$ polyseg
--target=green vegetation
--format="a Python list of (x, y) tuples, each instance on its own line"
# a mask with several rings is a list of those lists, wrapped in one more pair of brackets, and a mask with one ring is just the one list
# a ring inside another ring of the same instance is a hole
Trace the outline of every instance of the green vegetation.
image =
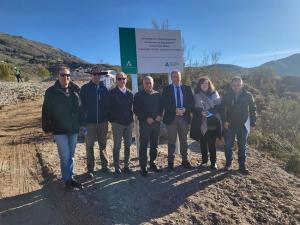
[(51, 75), (48, 69), (47, 70), (44, 66), (40, 65), (37, 65), (37, 75), (42, 78), (47, 78)]
[[(266, 67), (260, 67), (250, 72), (247, 76), (243, 76), (245, 83), (245, 88), (249, 90), (254, 96), (258, 107), (258, 112), (257, 131), (249, 136), (249, 144), (258, 150), (263, 151), (284, 162), (287, 170), (300, 175), (300, 98), (300, 77), (284, 76), (278, 76), (273, 69)], [(190, 79), (194, 88), (200, 76), (209, 76), (221, 94), (230, 88), (229, 84), (232, 77), (238, 74), (233, 72), (225, 72), (218, 68), (211, 67), (207, 68), (187, 68), (184, 75)]]
[(90, 64), (80, 59), (79, 58), (61, 50), (48, 45), (26, 39), (20, 36), (16, 36), (3, 33), (0, 32), (0, 61), (5, 62), (17, 67), (20, 69), (22, 77), (27, 77), (31, 80), (43, 78), (49, 76), (46, 70), (50, 73), (54, 73), (61, 64), (66, 65), (74, 69), (80, 67), (87, 68)]
[(10, 81), (14, 79), (14, 71), (11, 65), (5, 62), (1, 62), (0, 65), (0, 79), (8, 81)]

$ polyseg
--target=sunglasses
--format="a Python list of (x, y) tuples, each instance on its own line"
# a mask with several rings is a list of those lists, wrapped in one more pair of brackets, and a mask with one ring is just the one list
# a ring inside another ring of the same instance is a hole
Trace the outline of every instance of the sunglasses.
[(125, 78), (117, 78), (118, 81), (125, 81), (127, 79)]
[(60, 77), (70, 77), (70, 74), (60, 73)]

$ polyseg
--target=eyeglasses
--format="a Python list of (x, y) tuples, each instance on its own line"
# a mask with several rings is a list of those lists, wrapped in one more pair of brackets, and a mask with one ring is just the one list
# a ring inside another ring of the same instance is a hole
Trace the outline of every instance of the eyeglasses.
[(127, 79), (125, 78), (117, 78), (118, 81), (125, 81)]
[(60, 73), (60, 77), (70, 77), (70, 74)]

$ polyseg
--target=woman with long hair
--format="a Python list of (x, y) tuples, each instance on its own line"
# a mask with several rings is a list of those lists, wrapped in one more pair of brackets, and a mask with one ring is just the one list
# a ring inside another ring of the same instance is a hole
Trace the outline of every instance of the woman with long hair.
[(194, 97), (195, 103), (193, 113), (193, 117), (190, 134), (191, 138), (195, 140), (200, 141), (200, 145), (202, 157), (202, 161), (201, 166), (205, 168), (208, 164), (208, 151), (210, 158), (210, 166), (212, 170), (217, 170), (216, 155), (216, 138), (221, 138), (221, 118), (219, 114), (221, 107), (221, 99), (212, 82), (208, 77), (201, 77), (198, 82), (197, 89), (196, 87)]

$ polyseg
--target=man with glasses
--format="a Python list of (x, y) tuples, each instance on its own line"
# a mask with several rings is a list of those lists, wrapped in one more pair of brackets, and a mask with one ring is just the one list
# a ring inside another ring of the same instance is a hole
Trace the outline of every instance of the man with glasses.
[(94, 157), (94, 144), (97, 139), (100, 152), (100, 159), (102, 168), (101, 171), (104, 172), (111, 172), (108, 166), (109, 160), (106, 150), (108, 127), (108, 91), (100, 80), (100, 71), (96, 66), (89, 71), (91, 75), (91, 80), (87, 83), (82, 86), (80, 93), (80, 97), (82, 102), (81, 111), (81, 125), (86, 127), (86, 144), (87, 166), (87, 174), (90, 178), (94, 177), (95, 158)]
[(82, 185), (73, 178), (73, 166), (74, 156), (79, 128), (79, 113), (80, 101), (79, 94), (80, 88), (74, 83), (70, 81), (70, 70), (68, 67), (64, 67), (59, 70), (59, 76), (55, 84), (46, 90), (42, 110), (42, 128), (45, 133), (54, 137), (55, 142), (56, 142), (60, 160), (62, 178), (65, 183), (65, 188), (69, 191), (72, 187), (81, 189)]
[(160, 124), (162, 116), (163, 110), (160, 93), (154, 90), (153, 89), (154, 82), (152, 76), (145, 76), (143, 79), (143, 90), (139, 91), (134, 97), (134, 112), (137, 116), (139, 121), (140, 134), (140, 138), (139, 159), (141, 170), (141, 176), (148, 176), (147, 165), (147, 148), (150, 141), (150, 169), (156, 172), (160, 172), (162, 171), (155, 163), (157, 155), (158, 140), (160, 131)]
[(122, 72), (116, 74), (117, 86), (113, 89), (109, 91), (109, 101), (108, 99), (109, 107), (109, 119), (112, 125), (113, 137), (114, 144), (113, 151), (113, 156), (115, 171), (115, 175), (120, 175), (121, 173), (119, 159), (120, 149), (121, 147), (122, 137), (124, 142), (124, 166), (123, 173), (130, 173), (131, 169), (129, 168), (130, 150), (131, 143), (132, 139), (133, 119), (133, 113), (132, 109), (133, 101), (133, 94), (130, 90), (126, 88), (127, 79), (127, 75)]

